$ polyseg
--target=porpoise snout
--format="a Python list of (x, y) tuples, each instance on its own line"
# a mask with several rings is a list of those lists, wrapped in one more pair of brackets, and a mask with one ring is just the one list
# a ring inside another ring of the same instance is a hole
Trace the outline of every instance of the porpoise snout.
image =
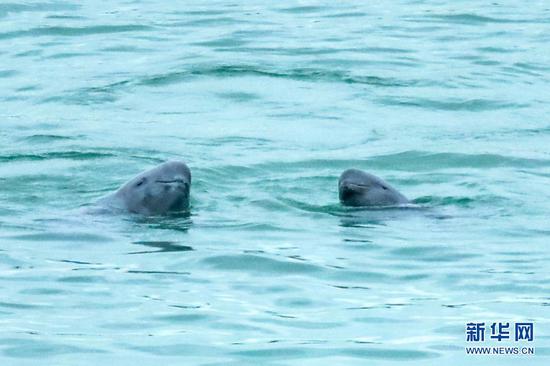
[(344, 180), (340, 182), (339, 183), (339, 197), (341, 201), (345, 201), (349, 199), (355, 195), (360, 192), (364, 192), (368, 191), (368, 186), (358, 184), (348, 180)]
[(383, 180), (369, 173), (356, 169), (349, 169), (341, 174), (338, 185), (339, 191), (339, 197), (342, 204), (349, 206), (378, 206), (400, 204), (409, 202), (405, 197)]

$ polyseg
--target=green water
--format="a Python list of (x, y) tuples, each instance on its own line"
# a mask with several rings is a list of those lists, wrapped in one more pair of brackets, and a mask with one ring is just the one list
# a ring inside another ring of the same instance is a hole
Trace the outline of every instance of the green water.
[[(0, 4), (0, 360), (1, 365), (159, 365), (353, 365), (378, 364), (459, 365), (474, 364), (545, 365), (550, 362), (549, 263), (550, 99), (549, 77), (550, 6), (544, 2), (406, 1), (374, 3), (352, 2), (178, 2), (117, 0), (109, 3), (89, 1), (25, 1)], [(83, 214), (82, 209), (143, 170), (169, 159), (186, 160), (193, 174), (191, 217), (142, 217)], [(355, 166), (382, 177), (421, 207), (413, 209), (369, 210), (345, 209), (338, 204), (337, 179), (342, 171)], [(535, 346), (535, 356), (467, 356), (465, 327), (468, 322), (534, 322), (534, 342), (482, 342), (477, 345)]]

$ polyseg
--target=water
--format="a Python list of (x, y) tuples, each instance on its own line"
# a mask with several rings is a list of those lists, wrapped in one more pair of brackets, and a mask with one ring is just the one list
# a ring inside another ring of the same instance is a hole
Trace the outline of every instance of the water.
[[(68, 1), (16, 1), (0, 4), (0, 322), (0, 364), (5, 365), (143, 364), (250, 365), (478, 364), (548, 364), (550, 355), (548, 209), (550, 168), (549, 143), (550, 6), (546, 2), (406, 1), (378, 4), (319, 2), (262, 2)], [(83, 215), (79, 210), (141, 171), (169, 159), (185, 159), (193, 173), (191, 217), (146, 218)], [(346, 210), (338, 205), (336, 182), (341, 171), (354, 166), (381, 176), (423, 207), (411, 210)], [(536, 356), (466, 356), (465, 323), (472, 322), (535, 322), (535, 342), (502, 341), (502, 345), (535, 346)]]

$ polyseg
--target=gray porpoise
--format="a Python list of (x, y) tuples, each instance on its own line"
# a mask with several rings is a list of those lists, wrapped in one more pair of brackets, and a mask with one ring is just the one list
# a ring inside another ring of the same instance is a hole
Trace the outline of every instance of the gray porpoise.
[(168, 161), (157, 166), (140, 174), (123, 185), (114, 193), (107, 196), (101, 199), (98, 204), (108, 209), (146, 215), (161, 215), (173, 212), (180, 212), (188, 210), (191, 181), (191, 174), (189, 169), (186, 164), (180, 161)]
[(357, 207), (362, 206), (387, 206), (405, 204), (409, 203), (409, 200), (385, 181), (373, 175), (357, 169), (348, 169), (341, 174), (338, 185), (340, 202), (344, 205)]

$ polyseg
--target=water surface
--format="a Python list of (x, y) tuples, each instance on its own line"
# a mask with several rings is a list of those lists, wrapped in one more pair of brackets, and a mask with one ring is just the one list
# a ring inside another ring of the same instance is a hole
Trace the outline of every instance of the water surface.
[[(550, 6), (544, 2), (400, 1), (393, 3), (265, 2), (46, 1), (0, 3), (0, 289), (0, 362), (7, 365), (144, 364), (248, 365), (483, 364), (548, 364), (549, 346), (548, 200), (550, 171), (549, 140)], [(85, 216), (77, 209), (96, 200), (142, 170), (169, 159), (185, 159), (193, 173), (191, 217), (142, 218), (129, 216)], [(465, 356), (465, 323), (473, 321), (535, 322), (536, 357)], [(338, 174), (353, 166), (383, 177), (424, 208), (417, 210), (345, 210), (337, 202)]]

